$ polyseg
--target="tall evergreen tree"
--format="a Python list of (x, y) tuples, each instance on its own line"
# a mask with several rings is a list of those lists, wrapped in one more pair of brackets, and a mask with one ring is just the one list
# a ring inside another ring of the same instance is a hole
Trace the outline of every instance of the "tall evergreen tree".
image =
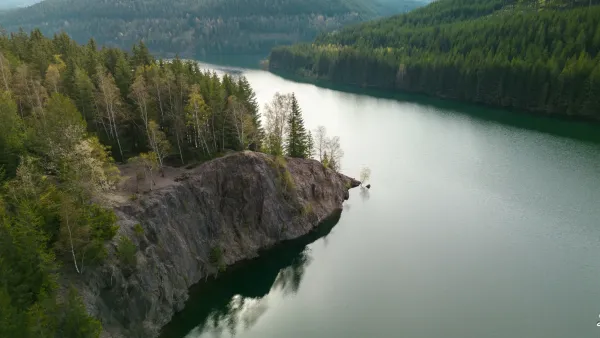
[(309, 140), (307, 132), (305, 128), (301, 111), (294, 93), (293, 95), (292, 93), (290, 105), (291, 105), (290, 114), (287, 121), (288, 125), (287, 131), (288, 133), (286, 140), (286, 144), (285, 148), (287, 156), (299, 158), (308, 158), (310, 154)]

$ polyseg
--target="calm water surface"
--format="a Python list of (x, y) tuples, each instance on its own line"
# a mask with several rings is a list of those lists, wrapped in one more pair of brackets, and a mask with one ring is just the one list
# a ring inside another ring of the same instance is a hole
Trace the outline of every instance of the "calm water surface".
[(341, 216), (321, 228), (318, 236), (297, 241), (243, 267), (194, 288), (186, 308), (164, 330), (163, 337), (318, 338), (402, 337), (407, 338), (600, 338), (600, 327), (596, 327), (600, 310), (600, 162), (599, 129), (582, 124), (496, 111), (480, 107), (436, 102), (419, 99), (417, 103), (346, 93), (286, 80), (263, 71), (242, 70), (256, 91), (261, 107), (277, 92), (296, 92), (309, 129), (323, 124), (331, 135), (339, 135), (345, 152), (341, 171), (356, 177), (364, 165), (372, 168), (372, 191), (353, 190)]

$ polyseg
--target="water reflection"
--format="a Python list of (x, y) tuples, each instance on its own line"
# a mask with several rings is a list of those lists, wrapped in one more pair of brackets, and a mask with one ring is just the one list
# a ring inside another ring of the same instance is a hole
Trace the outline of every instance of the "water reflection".
[(360, 189), (360, 196), (363, 201), (366, 201), (370, 199), (370, 189), (368, 189), (364, 187), (361, 186)]
[(270, 298), (274, 296), (289, 296), (294, 294), (298, 291), (307, 268), (312, 260), (310, 250), (307, 245), (329, 234), (339, 220), (341, 213), (337, 213), (331, 218), (322, 224), (312, 233), (300, 239), (288, 242), (261, 254), (260, 258), (245, 263), (231, 269), (214, 280), (202, 282), (190, 290), (190, 299), (186, 305), (185, 310), (175, 316), (171, 322), (163, 330), (161, 338), (169, 338), (232, 337), (256, 324), (262, 315), (268, 311)]

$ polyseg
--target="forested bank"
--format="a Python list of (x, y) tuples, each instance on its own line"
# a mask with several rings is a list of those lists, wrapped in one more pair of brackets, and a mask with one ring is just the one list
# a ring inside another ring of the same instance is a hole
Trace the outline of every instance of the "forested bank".
[(312, 40), (318, 33), (336, 30), (346, 25), (410, 10), (425, 3), (413, 0), (377, 1), (355, 0), (331, 0), (325, 1), (309, 0), (232, 0), (222, 1), (200, 0), (131, 0), (127, 1), (117, 0), (98, 1), (94, 0), (46, 0), (41, 3), (0, 15), (0, 26), (14, 33), (22, 27), (26, 32), (39, 27), (45, 35), (65, 31), (79, 43), (84, 43), (93, 36), (99, 43), (127, 49), (139, 41), (144, 41), (152, 52), (167, 57), (173, 57), (177, 54), (183, 57), (196, 58), (214, 55), (261, 54), (264, 58), (273, 46)]
[(407, 14), (354, 26), (318, 37), (314, 43), (275, 48), (270, 55), (269, 66), (272, 71), (292, 73), (311, 78), (322, 78), (338, 83), (425, 94), (438, 97), (542, 113), (574, 116), (591, 119), (600, 119), (600, 6), (588, 1), (560, 1), (548, 2), (480, 0), (466, 2), (461, 0), (441, 0)]
[[(63, 33), (48, 39), (35, 30), (30, 34), (0, 35), (0, 337), (99, 337), (102, 325), (88, 314), (74, 284), (83, 276), (110, 259), (124, 269), (135, 262), (136, 247), (129, 238), (119, 236), (116, 216), (106, 204), (103, 197), (115, 190), (121, 178), (116, 162), (138, 163), (145, 174), (158, 175), (166, 163), (185, 164), (219, 156), (224, 152), (251, 149), (281, 155), (306, 158), (313, 156), (312, 136), (304, 126), (299, 105), (293, 94), (277, 95), (269, 107), (264, 129), (261, 124), (254, 92), (244, 77), (223, 76), (201, 71), (196, 62), (175, 59), (168, 62), (153, 59), (144, 44), (136, 44), (131, 54), (115, 48), (99, 48), (92, 39), (87, 45), (79, 45)], [(324, 163), (335, 168), (341, 156), (338, 139), (319, 138), (330, 154)]]

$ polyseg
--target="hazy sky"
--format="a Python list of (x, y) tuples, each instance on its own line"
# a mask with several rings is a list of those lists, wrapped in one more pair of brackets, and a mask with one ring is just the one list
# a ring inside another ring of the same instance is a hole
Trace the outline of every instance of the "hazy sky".
[(42, 0), (0, 0), (0, 8), (6, 8), (23, 7), (31, 5), (41, 1)]

